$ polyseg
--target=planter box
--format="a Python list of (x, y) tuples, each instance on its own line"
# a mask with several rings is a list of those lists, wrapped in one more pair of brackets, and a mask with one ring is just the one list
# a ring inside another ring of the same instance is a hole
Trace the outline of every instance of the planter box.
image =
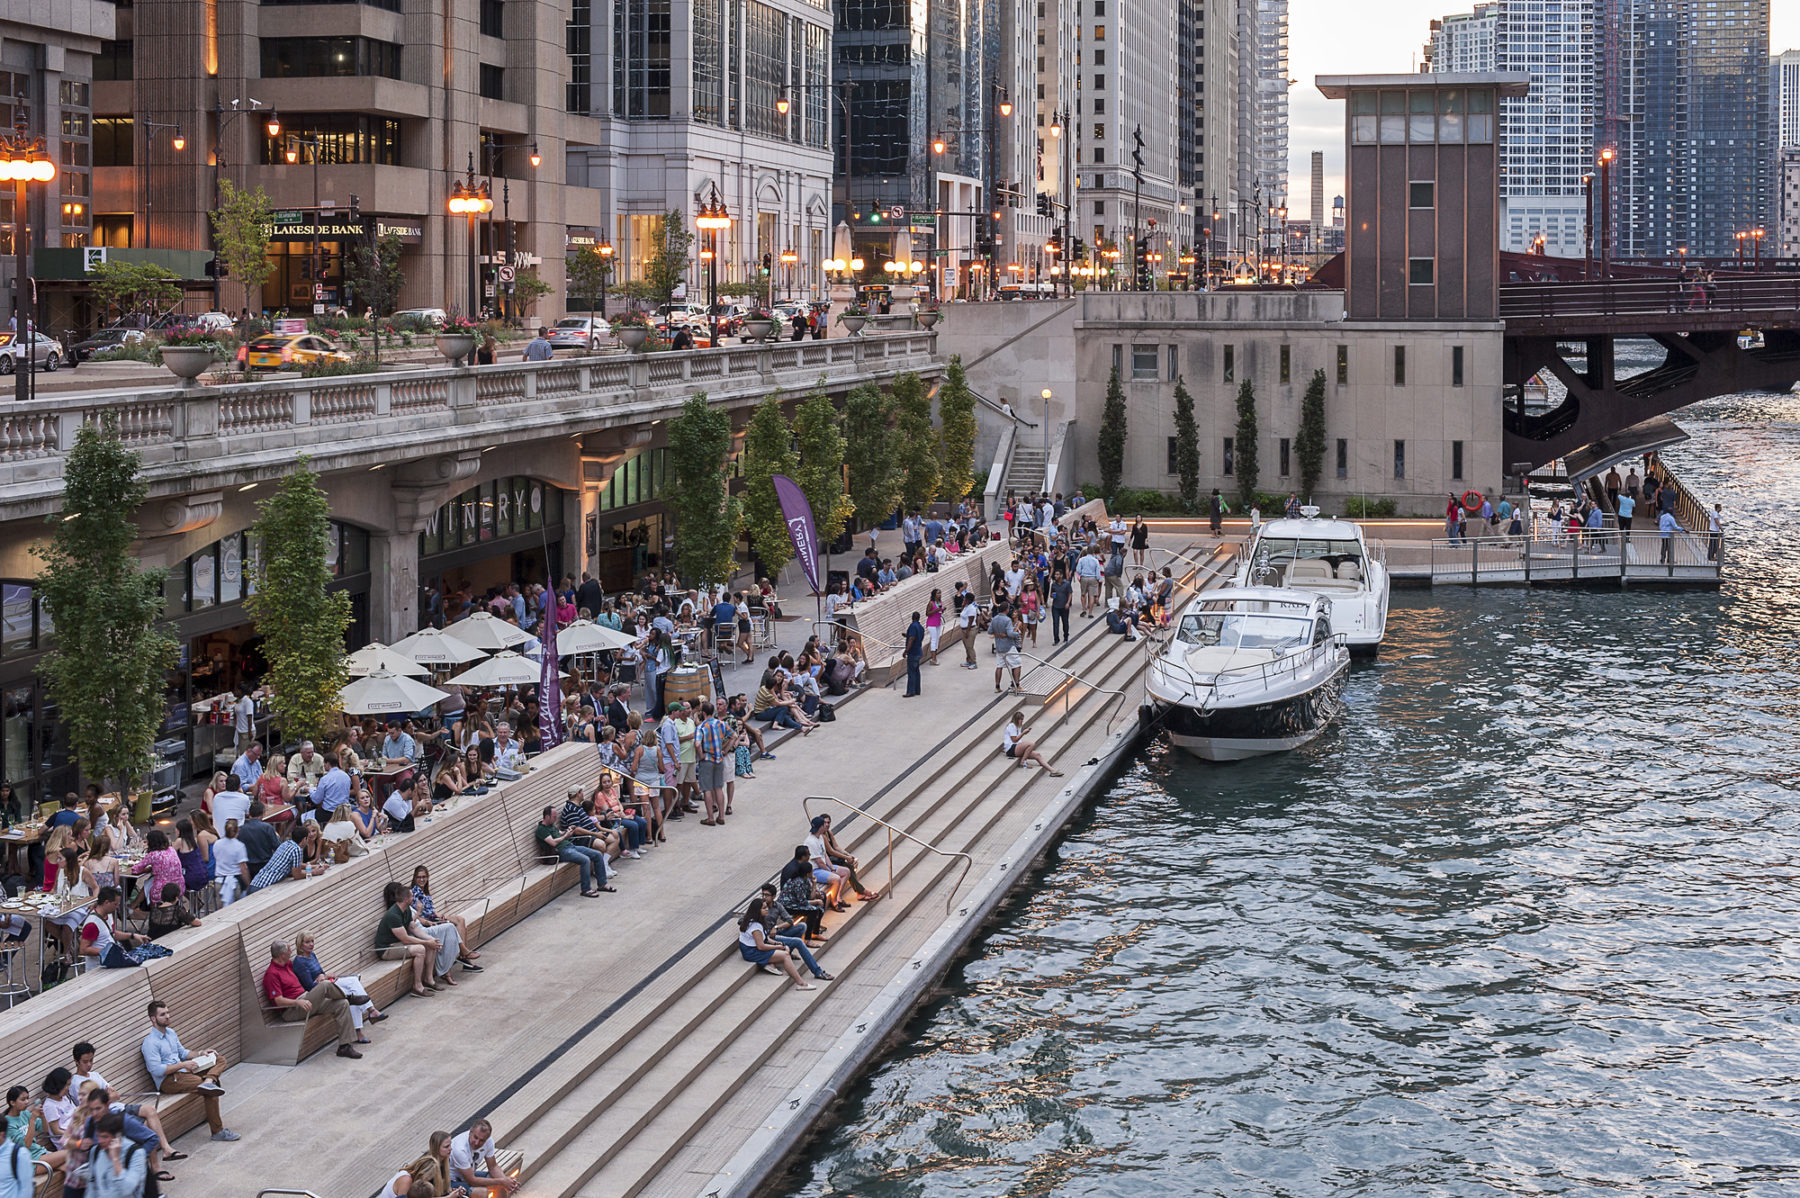
[(215, 362), (211, 348), (190, 346), (172, 346), (164, 345), (161, 350), (162, 361), (165, 368), (182, 380), (180, 386), (189, 387), (197, 385), (196, 380)]
[(466, 365), (476, 346), (476, 339), (472, 334), (452, 333), (440, 333), (434, 336), (434, 343), (438, 351), (451, 365), (460, 367)]

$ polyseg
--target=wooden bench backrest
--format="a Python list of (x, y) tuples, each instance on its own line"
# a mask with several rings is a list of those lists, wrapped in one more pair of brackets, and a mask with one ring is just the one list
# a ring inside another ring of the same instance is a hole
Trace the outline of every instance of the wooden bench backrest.
[[(507, 877), (548, 874), (535, 859), (532, 829), (544, 804), (561, 804), (569, 785), (591, 786), (598, 772), (591, 745), (565, 745), (534, 760), (533, 773), (495, 793), (468, 801), (380, 849), (312, 879), (285, 882), (205, 917), (201, 927), (181, 930), (162, 940), (175, 954), (139, 969), (94, 970), (0, 1014), (0, 1077), (38, 1089), (50, 1068), (72, 1065), (71, 1046), (82, 1039), (96, 1044), (98, 1068), (117, 1089), (131, 1094), (152, 1089), (139, 1046), (150, 1029), (145, 1009), (153, 996), (169, 1004), (174, 1027), (187, 1047), (217, 1047), (232, 1063), (243, 1059), (240, 992), (243, 965), (258, 982), (267, 966), (269, 942), (307, 930), (318, 936), (321, 959), (328, 969), (349, 973), (366, 960), (380, 916), (382, 889), (389, 880), (408, 881), (416, 863), (430, 865), (434, 892), (453, 910), (461, 897), (507, 889)], [(198, 1103), (194, 1113), (177, 1120), (181, 1131), (197, 1117)]]

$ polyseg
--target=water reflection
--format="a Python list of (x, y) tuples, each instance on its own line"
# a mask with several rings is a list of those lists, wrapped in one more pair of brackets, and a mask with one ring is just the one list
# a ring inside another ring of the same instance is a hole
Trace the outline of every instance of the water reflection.
[(1666, 455), (1697, 495), (1725, 503), (1734, 572), (1721, 592), (1455, 591), (1397, 594), (1390, 650), (1350, 680), (1346, 720), (1297, 754), (1213, 768), (1153, 744), (1069, 834), (1048, 866), (909, 1027), (905, 1046), (843, 1100), (843, 1123), (813, 1145), (790, 1190), (805, 1195), (1800, 1194), (1800, 1141), (1791, 1112), (1800, 1063), (1793, 1030), (1800, 978), (1790, 946), (1800, 928), (1790, 863), (1800, 845), (1797, 648), (1800, 566), (1790, 515), (1800, 504), (1800, 398), (1755, 396), (1715, 401), (1681, 417), (1696, 439)]

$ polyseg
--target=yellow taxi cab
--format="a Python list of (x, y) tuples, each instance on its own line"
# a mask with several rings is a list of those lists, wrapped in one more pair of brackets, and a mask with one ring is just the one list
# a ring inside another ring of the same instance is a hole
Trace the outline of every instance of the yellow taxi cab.
[(252, 368), (279, 368), (291, 365), (304, 365), (320, 362), (349, 362), (351, 357), (326, 338), (315, 334), (279, 334), (258, 337), (248, 345), (246, 365)]

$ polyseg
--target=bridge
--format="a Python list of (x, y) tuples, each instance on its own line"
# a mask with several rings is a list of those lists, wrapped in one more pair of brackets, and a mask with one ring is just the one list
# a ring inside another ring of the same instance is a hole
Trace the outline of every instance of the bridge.
[[(1510, 468), (1536, 467), (1649, 420), (1713, 396), (1742, 391), (1786, 391), (1800, 378), (1800, 268), (1800, 263), (1772, 262), (1756, 273), (1718, 273), (1707, 283), (1667, 266), (1609, 266), (1609, 278), (1595, 278), (1590, 263), (1503, 253), (1498, 311), (1505, 324), (1505, 459)], [(1665, 359), (1651, 370), (1624, 378), (1617, 375), (1614, 345), (1621, 338), (1647, 338), (1663, 348)], [(1568, 391), (1561, 405), (1537, 414), (1525, 410), (1525, 384), (1540, 373), (1555, 377)]]

